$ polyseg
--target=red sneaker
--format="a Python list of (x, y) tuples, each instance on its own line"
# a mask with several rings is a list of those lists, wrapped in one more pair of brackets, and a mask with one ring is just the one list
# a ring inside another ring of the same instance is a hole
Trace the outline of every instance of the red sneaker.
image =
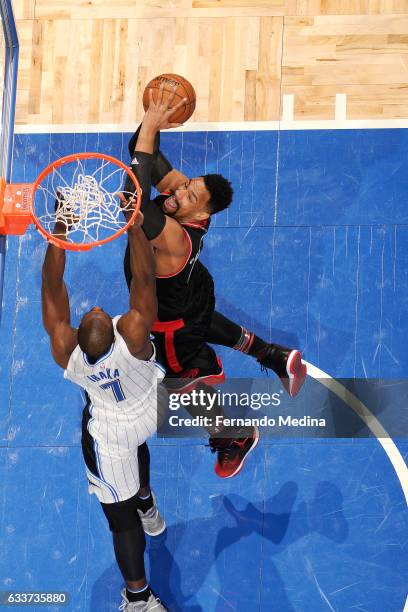
[(291, 397), (295, 397), (299, 392), (305, 380), (307, 373), (307, 366), (302, 363), (302, 356), (300, 350), (295, 350), (275, 344), (269, 344), (261, 356), (257, 359), (263, 369), (271, 369), (279, 376), (285, 389)]
[(225, 376), (222, 364), (219, 358), (217, 356), (217, 364), (214, 364), (214, 367), (210, 369), (195, 367), (185, 370), (175, 376), (171, 376), (167, 375), (165, 379), (166, 386), (169, 391), (176, 393), (187, 393), (196, 388), (198, 383), (203, 383), (207, 385), (214, 385), (223, 383), (225, 380)]
[(259, 440), (259, 431), (257, 427), (253, 427), (252, 436), (232, 438), (215, 438), (211, 437), (209, 440), (209, 445), (213, 453), (217, 452), (218, 457), (214, 468), (217, 475), (222, 478), (230, 478), (238, 474), (242, 469), (246, 459), (256, 446)]

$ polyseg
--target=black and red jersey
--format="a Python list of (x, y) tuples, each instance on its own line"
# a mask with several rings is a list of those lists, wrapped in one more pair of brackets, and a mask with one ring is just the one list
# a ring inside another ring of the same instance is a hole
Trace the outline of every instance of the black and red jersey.
[[(212, 276), (204, 265), (198, 260), (203, 246), (203, 241), (209, 226), (209, 220), (204, 223), (189, 223), (181, 224), (188, 247), (186, 258), (178, 271), (168, 276), (156, 276), (156, 281), (158, 304), (158, 320), (164, 322), (182, 319), (184, 323), (190, 323), (198, 327), (206, 326), (215, 307), (214, 286)], [(129, 287), (131, 278), (129, 248), (127, 248), (124, 261), (125, 274)], [(154, 203), (160, 207), (167, 196), (160, 195), (155, 198)]]
[[(206, 320), (213, 310), (215, 304), (213, 279), (206, 267), (198, 260), (203, 247), (203, 241), (208, 229), (209, 221), (202, 224), (194, 223), (187, 223), (181, 224), (188, 247), (187, 255), (185, 261), (177, 272), (167, 276), (156, 276), (156, 282), (158, 302), (158, 321), (168, 321), (183, 319), (186, 323)], [(167, 196), (158, 196), (155, 200), (159, 206)]]

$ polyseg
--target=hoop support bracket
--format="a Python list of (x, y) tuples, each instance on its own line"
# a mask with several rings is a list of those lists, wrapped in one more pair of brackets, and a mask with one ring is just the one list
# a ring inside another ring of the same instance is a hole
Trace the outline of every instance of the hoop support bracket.
[(31, 206), (32, 192), (32, 184), (28, 183), (14, 184), (6, 184), (3, 178), (0, 181), (0, 234), (17, 235), (22, 235), (26, 232), (28, 227), (32, 222)]

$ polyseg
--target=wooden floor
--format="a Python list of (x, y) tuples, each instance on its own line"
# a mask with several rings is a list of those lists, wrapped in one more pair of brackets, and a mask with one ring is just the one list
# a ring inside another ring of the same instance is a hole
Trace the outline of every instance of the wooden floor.
[(155, 75), (164, 72), (179, 73), (191, 80), (197, 91), (197, 109), (191, 121), (254, 121), (277, 120), (282, 117), (282, 95), (293, 94), (295, 119), (334, 119), (336, 94), (346, 95), (346, 117), (352, 119), (408, 118), (408, 0), (113, 0), (13, 0), (20, 39), (20, 61), (16, 124), (130, 124), (142, 117), (141, 94), (147, 81)]

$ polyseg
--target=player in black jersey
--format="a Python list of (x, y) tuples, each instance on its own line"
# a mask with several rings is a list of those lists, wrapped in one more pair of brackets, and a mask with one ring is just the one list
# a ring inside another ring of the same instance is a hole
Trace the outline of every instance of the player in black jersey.
[[(178, 222), (181, 257), (168, 256), (166, 250), (163, 255), (160, 248), (156, 248), (156, 261), (158, 266), (156, 274), (156, 285), (158, 301), (158, 316), (153, 328), (161, 361), (165, 365), (167, 378), (174, 378), (173, 384), (181, 388), (176, 379), (197, 378), (208, 383), (220, 381), (224, 378), (221, 363), (210, 346), (206, 345), (206, 331), (210, 325), (215, 306), (214, 287), (212, 276), (199, 259), (204, 237), (207, 232), (207, 222), (196, 219), (194, 223), (187, 217), (186, 222)], [(162, 211), (173, 204), (173, 197), (159, 196), (150, 204), (158, 206)], [(198, 198), (205, 194), (205, 181), (202, 186), (198, 182), (192, 186), (192, 193), (197, 193)], [(132, 281), (127, 250), (125, 258), (125, 273), (128, 284)], [(152, 244), (158, 244), (156, 239)]]
[[(257, 357), (261, 364), (278, 372), (291, 396), (296, 394), (306, 375), (300, 353), (277, 345), (270, 345), (216, 312), (213, 279), (203, 264), (198, 260), (211, 215), (228, 207), (232, 199), (232, 189), (229, 182), (219, 175), (208, 175), (190, 180), (171, 168), (160, 151), (156, 150), (151, 159), (152, 166), (151, 181), (160, 189), (170, 189), (172, 193), (167, 196), (160, 196), (142, 210), (145, 216), (144, 231), (155, 248), (158, 301), (159, 305), (158, 318), (152, 329), (155, 334), (157, 349), (167, 373), (166, 378), (179, 390), (178, 379), (194, 379), (194, 386), (224, 381), (223, 366), (208, 341), (234, 347)], [(258, 443), (258, 433), (255, 427), (244, 431), (231, 430), (229, 438), (210, 437), (210, 447), (219, 454), (215, 470), (219, 476), (230, 477), (239, 472), (248, 454)], [(162, 105), (160, 94), (157, 103), (151, 103), (141, 127), (129, 143), (135, 157), (132, 161), (132, 168), (142, 183), (142, 190), (150, 188), (150, 177), (143, 176), (143, 154), (153, 152), (153, 141), (160, 128), (160, 116), (168, 112), (167, 105)], [(125, 260), (125, 271), (128, 284), (131, 277), (127, 254)], [(186, 391), (191, 385), (181, 387)]]
[[(151, 178), (152, 185), (161, 193), (167, 193), (167, 197), (159, 195), (154, 201), (166, 216), (176, 219), (190, 234), (194, 234), (197, 240), (201, 240), (199, 251), (202, 247), (202, 240), (208, 230), (212, 215), (230, 206), (233, 194), (230, 182), (220, 175), (211, 174), (191, 179), (172, 167), (158, 147), (159, 141), (157, 137), (153, 154)], [(227, 346), (256, 358), (262, 369), (271, 369), (279, 376), (286, 391), (293, 397), (297, 395), (305, 379), (306, 373), (306, 365), (302, 364), (300, 351), (273, 343), (268, 343), (249, 330), (229, 319), (214, 308), (209, 319), (205, 319), (206, 342)], [(159, 320), (167, 320), (162, 317), (166, 304), (171, 302), (175, 316), (185, 305), (184, 295), (178, 300), (169, 300), (176, 293), (175, 284), (158, 281), (159, 313)], [(129, 141), (129, 150), (131, 157), (134, 153), (140, 127)], [(130, 280), (129, 255), (126, 250), (125, 259), (125, 274), (129, 286)], [(162, 227), (163, 223), (159, 218), (157, 222), (157, 230)], [(199, 212), (197, 206), (203, 206), (204, 210)], [(200, 367), (200, 374), (207, 374)], [(184, 349), (179, 346), (179, 350), (182, 354)], [(190, 295), (195, 293), (190, 287)], [(193, 255), (197, 259), (199, 254)]]

